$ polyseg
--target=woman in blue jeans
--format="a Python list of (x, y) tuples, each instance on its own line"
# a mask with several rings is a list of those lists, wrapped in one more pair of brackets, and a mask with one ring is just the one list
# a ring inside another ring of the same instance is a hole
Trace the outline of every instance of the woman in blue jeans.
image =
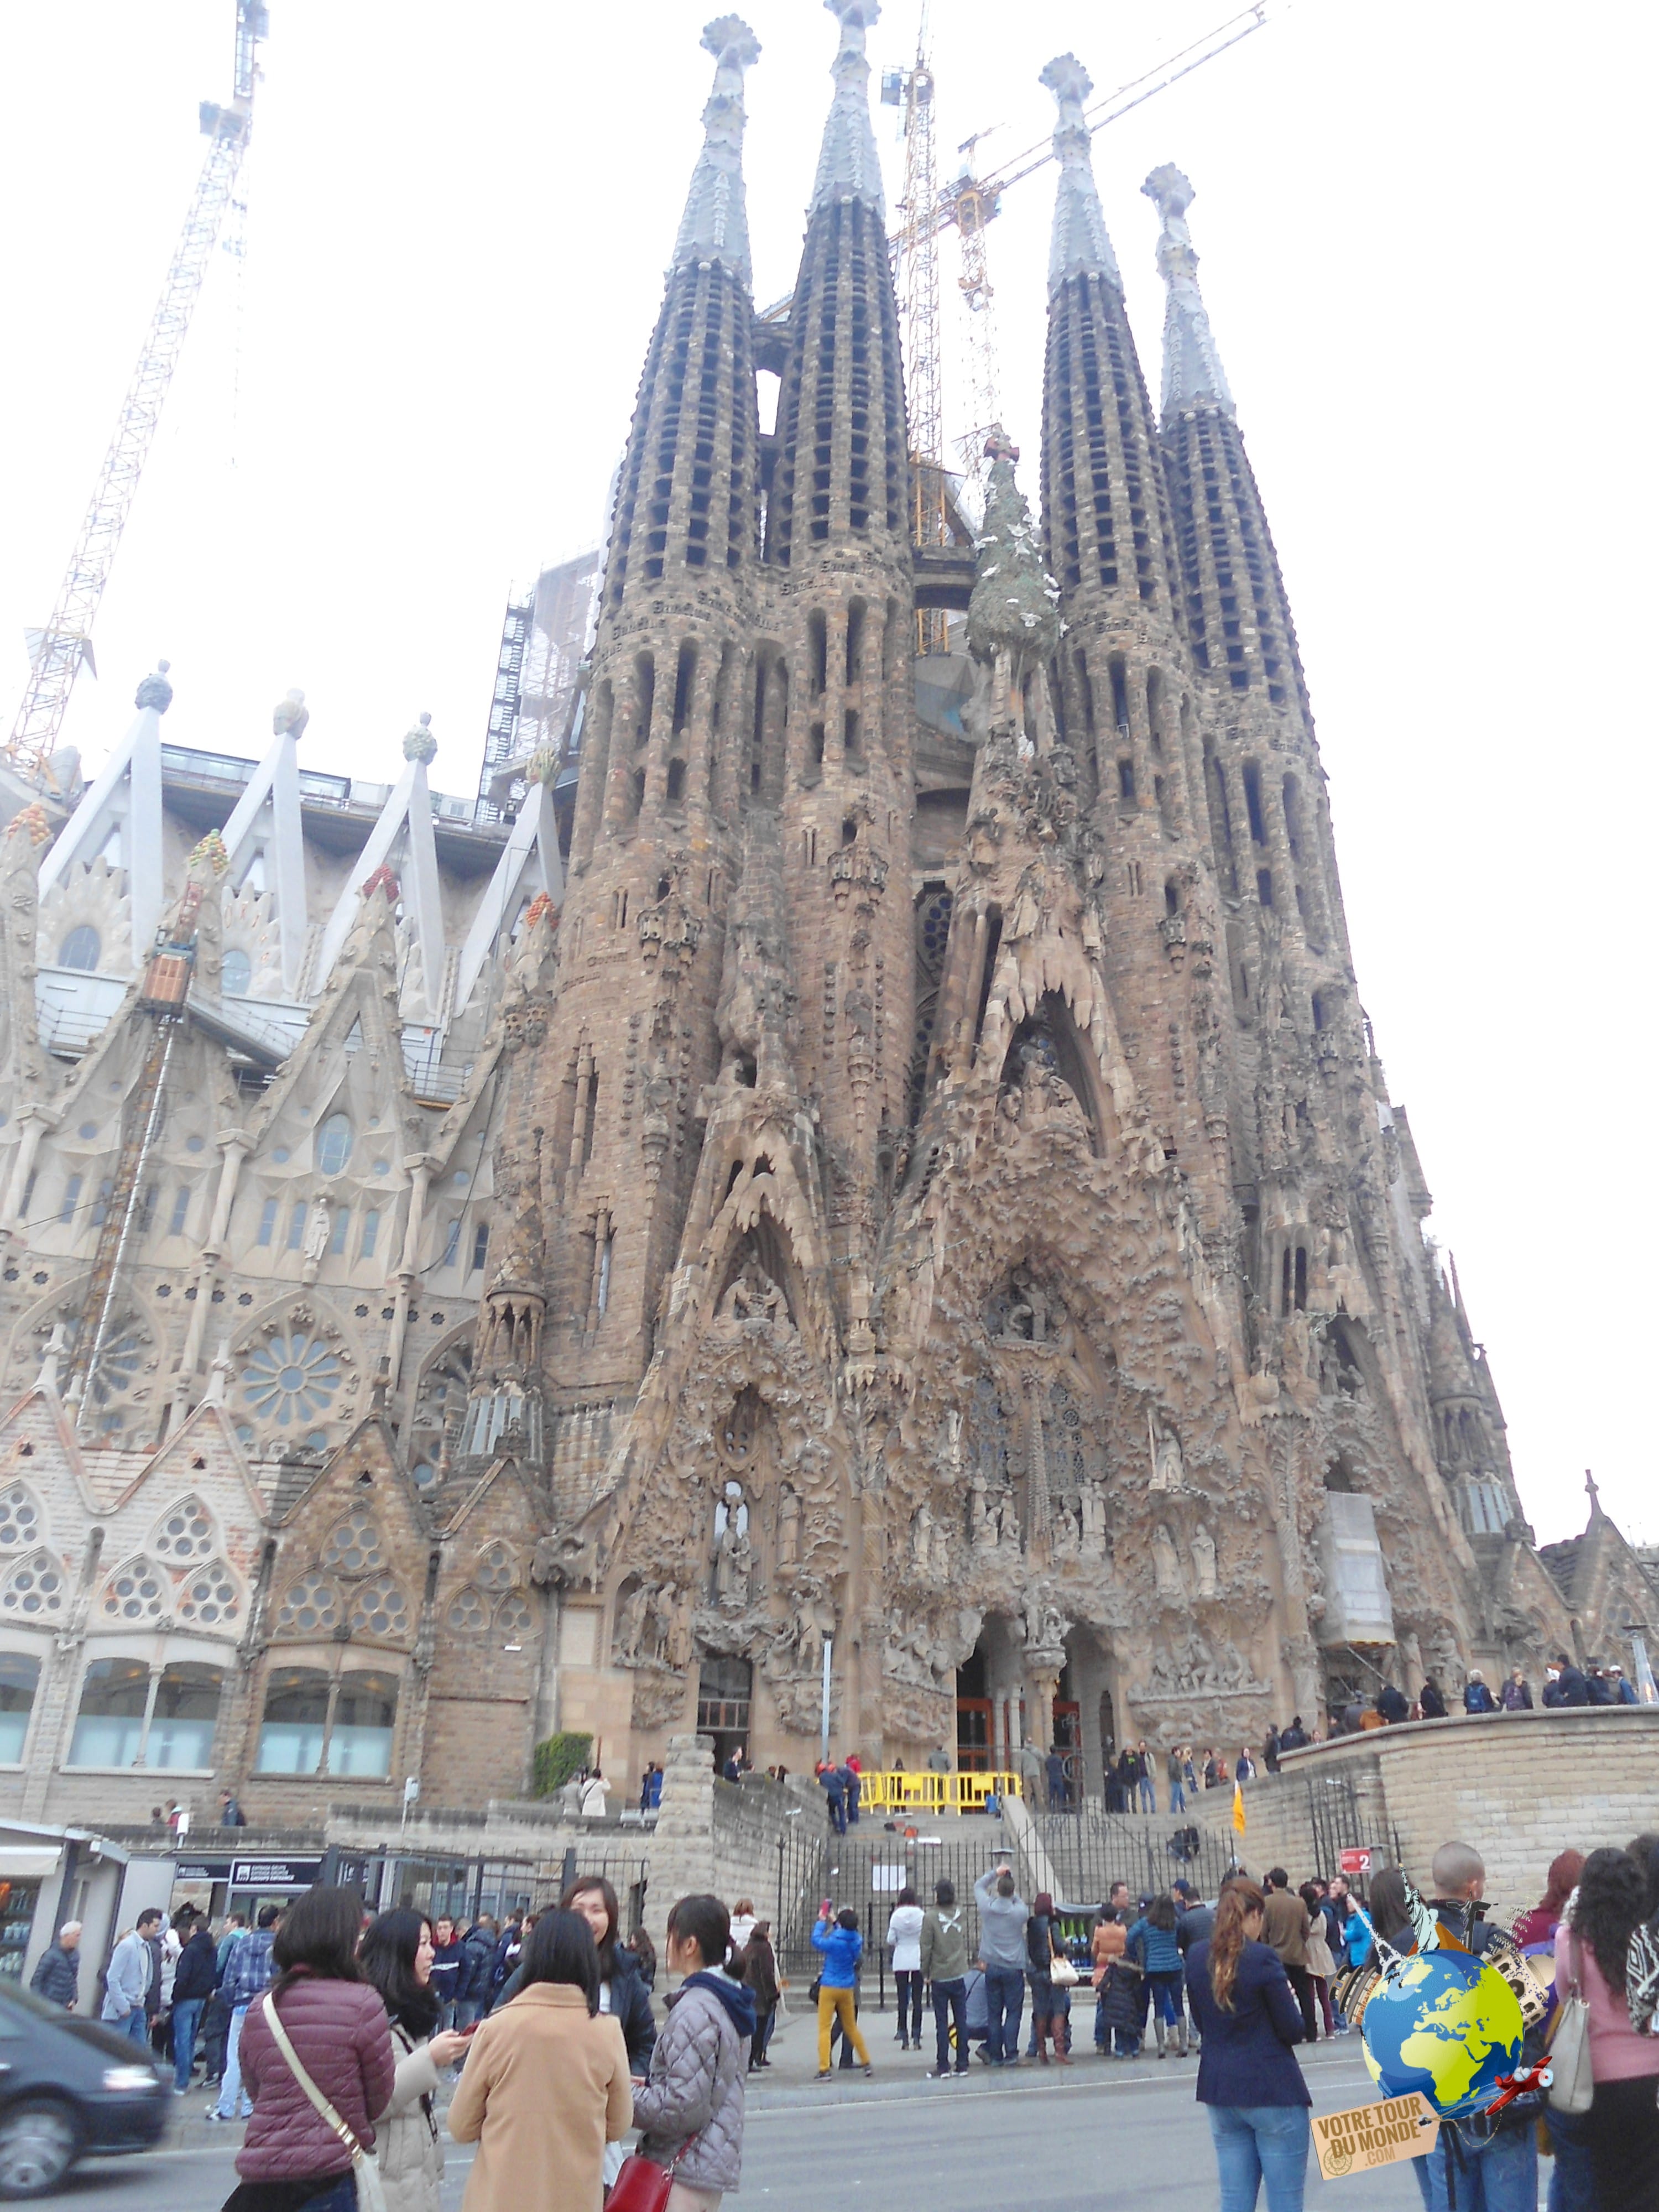
[(1263, 2179), (1267, 2185), (1267, 2212), (1302, 2212), (1310, 2141), (1310, 2094), (1291, 2046), (1303, 2038), (1301, 2009), (1276, 1953), (1260, 1941), (1264, 1910), (1263, 1893), (1251, 1882), (1235, 1877), (1221, 1889), (1213, 1935), (1192, 1948), (1185, 1963), (1188, 1999), (1202, 2043), (1197, 2084), (1197, 2100), (1206, 2107), (1219, 2170), (1219, 2212), (1254, 2212)]

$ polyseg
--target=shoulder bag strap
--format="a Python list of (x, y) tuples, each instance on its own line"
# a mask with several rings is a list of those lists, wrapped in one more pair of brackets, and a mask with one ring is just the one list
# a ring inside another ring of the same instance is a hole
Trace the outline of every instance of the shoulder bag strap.
[(283, 2059), (308, 2101), (347, 2148), (355, 2163), (366, 2158), (368, 2154), (355, 2132), (305, 2069), (277, 2014), (272, 1996), (268, 1993), (262, 2001), (262, 2014)]

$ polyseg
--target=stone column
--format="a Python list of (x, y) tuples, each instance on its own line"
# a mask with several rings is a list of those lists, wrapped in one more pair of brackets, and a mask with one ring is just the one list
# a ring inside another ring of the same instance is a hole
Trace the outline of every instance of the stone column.
[(679, 1734), (669, 1739), (665, 1761), (659, 1815), (651, 1843), (649, 1879), (646, 1904), (646, 1925), (665, 1967), (666, 1916), (675, 1901), (684, 1894), (711, 1892), (714, 1889), (714, 1744), (711, 1737)]

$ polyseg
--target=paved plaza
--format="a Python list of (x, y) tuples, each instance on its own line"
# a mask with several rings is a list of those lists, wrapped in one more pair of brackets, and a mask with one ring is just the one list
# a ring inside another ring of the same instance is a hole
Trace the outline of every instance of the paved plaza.
[[(767, 2080), (751, 2082), (740, 2203), (808, 2212), (843, 2212), (914, 2197), (920, 2188), (951, 2212), (1002, 2212), (1038, 2200), (1048, 2212), (1133, 2200), (1139, 2212), (1213, 2212), (1218, 2191), (1207, 2126), (1193, 2097), (1196, 2060), (1103, 2063), (1085, 2049), (1069, 2070), (1030, 2067), (994, 2077), (981, 2065), (963, 2082), (927, 2081), (928, 2057), (896, 2050), (892, 2014), (871, 2010), (864, 2016), (877, 2077), (851, 2074), (817, 2085), (811, 2020), (792, 2018), (774, 2039), (775, 2064)], [(235, 2184), (232, 2161), (242, 2130), (204, 2126), (196, 2093), (165, 2148), (148, 2157), (82, 2166), (57, 2202), (78, 2212), (216, 2212)], [(1327, 2185), (1310, 2169), (1309, 2212), (1413, 2212), (1420, 2201), (1411, 2173), (1401, 2166)], [(1338, 2110), (1375, 2097), (1354, 2038), (1310, 2051), (1304, 2061), (1316, 2111)], [(449, 2146), (444, 2212), (459, 2212), (472, 2147)], [(1086, 2045), (1086, 2010), (1079, 2010), (1079, 2034)]]

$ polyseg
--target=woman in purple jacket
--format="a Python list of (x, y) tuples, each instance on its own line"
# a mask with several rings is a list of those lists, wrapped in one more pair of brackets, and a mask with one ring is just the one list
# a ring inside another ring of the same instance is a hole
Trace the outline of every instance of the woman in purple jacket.
[(1302, 2012), (1277, 1953), (1260, 1941), (1264, 1913), (1264, 1893), (1251, 1882), (1235, 1877), (1220, 1892), (1213, 1935), (1191, 1949), (1185, 1966), (1189, 2002), (1202, 2042), (1196, 2098), (1206, 2106), (1220, 2179), (1220, 2212), (1254, 2212), (1261, 2182), (1266, 2179), (1268, 2212), (1302, 2212), (1310, 2138), (1310, 2094), (1291, 2045), (1303, 2038)]
[(249, 2006), (240, 2045), (242, 2075), (255, 2107), (235, 2166), (242, 2183), (228, 2201), (224, 2212), (356, 2212), (356, 2188), (350, 2148), (314, 2108), (275, 2039), (264, 2010), (271, 2003), (302, 2067), (366, 2152), (374, 2144), (374, 2116), (386, 2110), (396, 2075), (390, 2024), (381, 1996), (362, 1977), (355, 1956), (362, 1923), (362, 1902), (356, 1890), (318, 1886), (303, 1894), (289, 1911), (275, 1939), (273, 1960), (279, 1974), (269, 1993)]

